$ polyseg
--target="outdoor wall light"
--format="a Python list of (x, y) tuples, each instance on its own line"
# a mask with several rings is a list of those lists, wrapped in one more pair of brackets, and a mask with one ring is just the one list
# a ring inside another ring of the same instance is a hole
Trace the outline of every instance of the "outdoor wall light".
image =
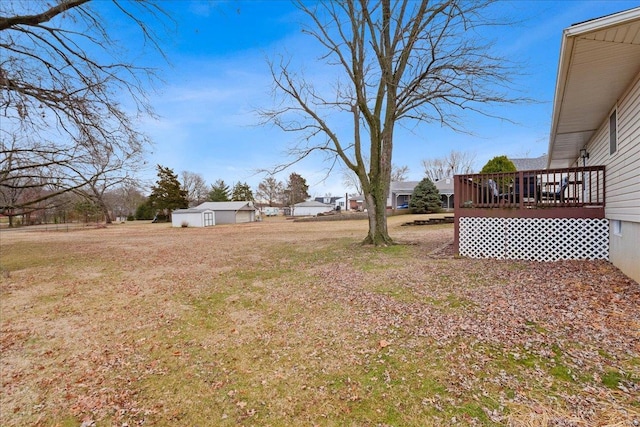
[(583, 166), (584, 167), (586, 167), (586, 159), (590, 158), (589, 157), (589, 153), (586, 148), (582, 148), (581, 150), (580, 148), (580, 158), (582, 158)]
[(580, 157), (584, 160), (589, 158), (589, 153), (586, 148), (582, 148), (581, 150), (580, 148)]

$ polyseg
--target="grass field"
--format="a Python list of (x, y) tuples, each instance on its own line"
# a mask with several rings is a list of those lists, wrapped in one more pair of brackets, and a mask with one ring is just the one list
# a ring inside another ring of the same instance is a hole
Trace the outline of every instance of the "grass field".
[(401, 227), (413, 217), (403, 216), (389, 218), (390, 236), (403, 244), (386, 248), (361, 247), (367, 225), (365, 220), (297, 223), (280, 219), (202, 229), (172, 228), (166, 224), (130, 223), (66, 232), (0, 232), (0, 334), (1, 368), (0, 426), (210, 426), (635, 426), (640, 425), (640, 287), (606, 262), (572, 261), (549, 263), (462, 259), (452, 255), (453, 225)]

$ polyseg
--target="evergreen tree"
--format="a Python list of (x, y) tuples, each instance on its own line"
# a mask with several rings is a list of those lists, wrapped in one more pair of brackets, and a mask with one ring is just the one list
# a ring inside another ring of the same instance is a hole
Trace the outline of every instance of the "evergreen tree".
[(228, 187), (223, 180), (219, 179), (215, 183), (211, 185), (211, 190), (208, 195), (208, 200), (214, 202), (224, 202), (230, 200), (230, 192)]
[(424, 178), (415, 188), (412, 194), (409, 206), (416, 213), (424, 213), (439, 212), (441, 208), (440, 194), (434, 183), (428, 178)]
[(243, 183), (237, 182), (233, 189), (232, 196), (232, 201), (254, 201), (253, 193), (251, 189), (247, 183)]
[(149, 201), (152, 207), (156, 210), (165, 213), (169, 219), (172, 210), (188, 207), (187, 192), (182, 188), (177, 176), (170, 168), (157, 165), (158, 173), (158, 179), (155, 186), (151, 188), (152, 191), (149, 197)]
[(135, 220), (152, 220), (155, 214), (153, 207), (149, 201), (150, 200), (146, 200), (138, 206), (135, 212)]
[(290, 206), (303, 201), (307, 200), (310, 196), (308, 193), (308, 186), (305, 179), (300, 175), (296, 173), (292, 173), (289, 178), (287, 182), (286, 187), (284, 191), (285, 199), (286, 203)]

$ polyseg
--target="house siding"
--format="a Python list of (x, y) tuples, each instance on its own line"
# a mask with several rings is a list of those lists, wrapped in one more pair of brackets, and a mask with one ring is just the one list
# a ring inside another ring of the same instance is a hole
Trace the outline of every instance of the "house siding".
[[(617, 234), (613, 233), (613, 223), (610, 227), (609, 252), (610, 261), (628, 276), (640, 283), (640, 245), (636, 242), (640, 241), (640, 74), (638, 74), (630, 87), (612, 108), (588, 146), (590, 153), (589, 163), (593, 165), (606, 165), (606, 199), (605, 217), (610, 220), (620, 221), (622, 233)], [(615, 107), (617, 115), (617, 150), (612, 156), (609, 151), (609, 117)]]
[(606, 117), (588, 148), (591, 153), (590, 164), (605, 164), (607, 173), (606, 178), (606, 191), (607, 197), (605, 214), (608, 219), (612, 219), (640, 223), (640, 81), (640, 74), (638, 74), (632, 86), (618, 102), (617, 107), (618, 138), (617, 145), (617, 151), (613, 155), (609, 155), (609, 116)]
[(331, 212), (334, 208), (328, 205), (324, 207), (320, 206), (296, 206), (293, 212), (293, 216), (316, 216), (319, 214)]
[[(640, 223), (628, 221), (621, 221), (621, 234), (616, 234), (611, 230), (609, 239), (610, 243), (609, 254), (610, 261), (624, 273), (631, 278), (640, 283), (640, 264), (638, 261), (640, 258), (640, 249), (637, 247), (640, 240)], [(609, 226), (613, 228), (613, 224)]]

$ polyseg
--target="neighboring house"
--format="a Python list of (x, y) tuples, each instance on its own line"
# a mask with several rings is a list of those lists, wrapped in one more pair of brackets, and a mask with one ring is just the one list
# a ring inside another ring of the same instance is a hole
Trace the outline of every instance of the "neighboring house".
[(316, 216), (319, 214), (329, 212), (334, 210), (334, 206), (313, 200), (309, 201), (302, 202), (295, 204), (292, 210), (292, 216)]
[(589, 165), (604, 165), (606, 169), (605, 202), (605, 216), (609, 221), (609, 260), (635, 281), (640, 282), (640, 187), (640, 7), (573, 25), (563, 32), (552, 120), (551, 136), (549, 145), (548, 166), (552, 168)]
[(356, 211), (364, 211), (365, 208), (364, 197), (363, 195), (353, 195), (349, 197), (349, 210)]
[[(390, 193), (387, 202), (387, 207), (391, 209), (398, 209), (407, 208), (414, 190), (419, 183), (419, 181), (405, 181), (401, 182), (391, 182), (390, 187)], [(434, 182), (434, 184), (439, 191), (441, 200), (442, 208), (449, 209), (453, 208), (453, 204), (454, 186), (452, 178), (444, 178), (444, 179)]]
[(252, 202), (242, 201), (233, 201), (231, 202), (205, 202), (196, 207), (198, 209), (208, 209), (215, 212), (215, 224), (225, 224), (244, 223), (256, 221), (256, 210)]
[(452, 178), (448, 177), (449, 178), (444, 178), (434, 182), (434, 184), (440, 193), (441, 205), (443, 209), (454, 209), (454, 184)]
[(548, 156), (545, 154), (541, 156), (534, 158), (509, 158), (515, 166), (517, 171), (526, 170), (537, 170), (546, 168), (548, 163)]
[(392, 209), (407, 208), (412, 194), (419, 181), (396, 181), (390, 183), (390, 188), (389, 195), (387, 201), (387, 208)]
[(349, 207), (347, 207), (345, 201), (345, 197), (339, 196), (326, 196), (322, 197), (316, 197), (314, 200), (321, 203), (328, 204), (333, 206), (335, 210), (344, 210)]
[(191, 208), (187, 209), (180, 209), (172, 211), (172, 227), (206, 227), (215, 225), (215, 213), (213, 210), (205, 208)]

